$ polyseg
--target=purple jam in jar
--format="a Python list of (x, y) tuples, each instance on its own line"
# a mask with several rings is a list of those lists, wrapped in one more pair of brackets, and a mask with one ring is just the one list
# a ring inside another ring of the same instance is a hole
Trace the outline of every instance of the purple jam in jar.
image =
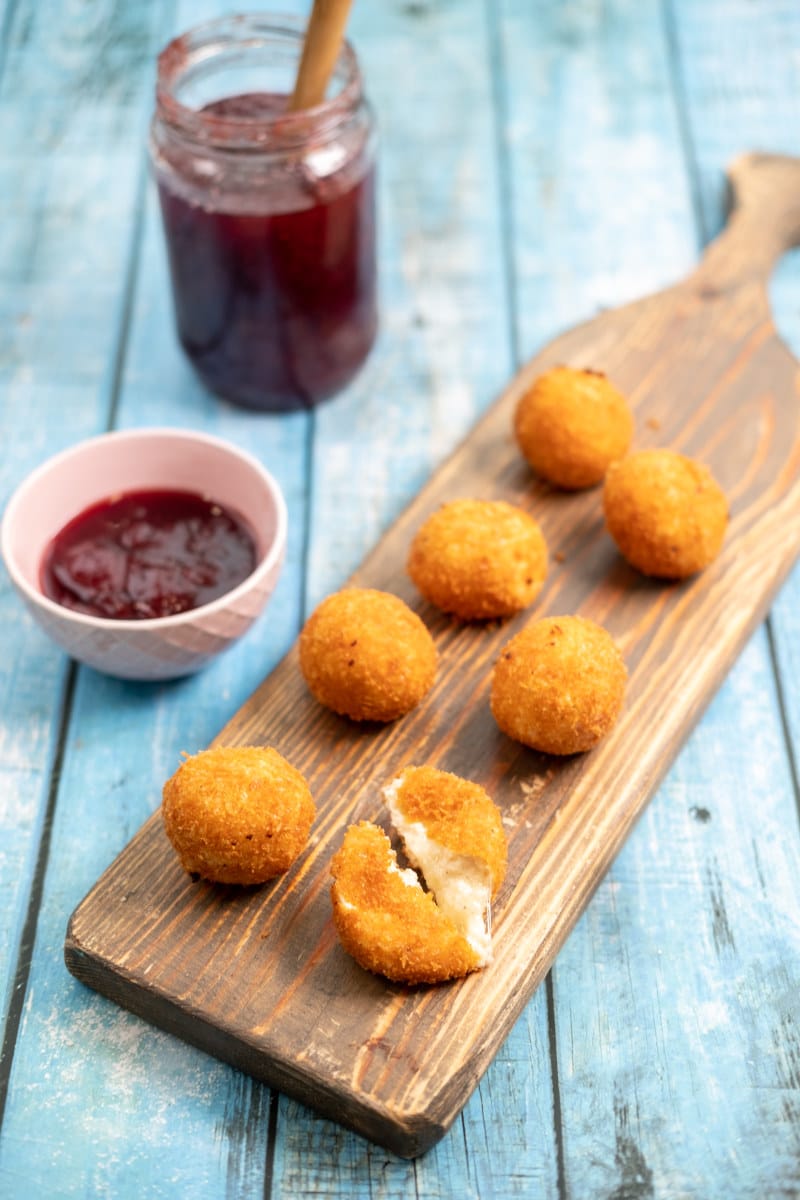
[[(178, 337), (195, 370), (211, 391), (241, 406), (272, 412), (308, 408), (336, 394), (355, 377), (373, 345), (377, 325), (375, 222), (375, 130), (353, 52), (346, 44), (334, 74), (333, 97), (316, 108), (299, 112), (286, 111), (291, 77), (302, 46), (302, 32), (255, 17), (239, 17), (209, 23), (171, 42), (159, 59), (158, 100), (151, 145), (167, 247)], [(235, 89), (240, 78), (252, 79), (254, 53), (263, 75), (283, 90), (213, 92), (218, 88)], [(285, 75), (270, 69), (276, 57)]]

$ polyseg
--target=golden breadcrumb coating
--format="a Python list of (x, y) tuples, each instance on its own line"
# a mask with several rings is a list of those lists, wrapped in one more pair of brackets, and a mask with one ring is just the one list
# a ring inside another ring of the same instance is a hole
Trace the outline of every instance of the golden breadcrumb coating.
[(529, 624), (506, 645), (494, 668), (491, 696), (491, 710), (501, 730), (509, 736), (535, 749), (551, 754), (564, 755), (588, 750), (611, 730), (622, 708), (627, 677), (626, 667), (616, 643), (605, 629), (588, 619), (572, 616), (544, 618)]
[(655, 449), (637, 452), (613, 465), (607, 475), (603, 495), (603, 506), (608, 529), (623, 556), (636, 568), (646, 575), (670, 579), (686, 578), (705, 568), (720, 552), (728, 523), (728, 508), (725, 495), (707, 467), (672, 450)]
[(401, 869), (384, 831), (367, 822), (351, 827), (332, 863), (334, 921), (345, 949), (365, 968), (404, 983), (433, 983), (459, 977), (491, 962), (491, 900), (504, 879), (507, 862), (507, 844), (499, 809), (480, 785), (431, 767), (408, 767), (384, 789), (384, 797), (410, 864), (418, 870)]
[(288, 870), (306, 845), (316, 809), (304, 776), (272, 748), (250, 747), (215, 747), (186, 758), (164, 786), (162, 813), (166, 832), (186, 871), (219, 883), (249, 885), (261, 883)]
[(299, 657), (301, 670), (310, 690), (317, 700), (337, 713), (358, 721), (389, 722), (403, 715), (416, 706), (435, 682), (437, 655), (433, 639), (421, 619), (397, 596), (377, 590), (351, 587), (342, 590), (324, 599), (305, 624), (299, 639)]
[(440, 609), (466, 620), (497, 618), (511, 615), (532, 603), (542, 588), (547, 572), (547, 547), (538, 522), (523, 510), (506, 502), (463, 499), (445, 504), (429, 516), (416, 533), (411, 545), (407, 566), (410, 577), (425, 598)]
[[(428, 838), (454, 855), (472, 858), (486, 865), (491, 879), (491, 896), (496, 894), (505, 876), (507, 864), (507, 843), (500, 810), (481, 785), (453, 774), (428, 766), (406, 768), (384, 791), (396, 827), (400, 828), (400, 821), (423, 824)], [(415, 857), (410, 853), (412, 863)]]
[(623, 456), (627, 451), (633, 436), (634, 420), (627, 400), (601, 372), (559, 366), (548, 371), (538, 378), (518, 402), (514, 417), (514, 432), (522, 453), (537, 474), (561, 488), (575, 490), (593, 486), (601, 481), (611, 463)]
[(334, 922), (344, 949), (364, 968), (394, 981), (412, 984), (441, 982), (465, 975), (481, 966), (479, 956), (453, 922), (441, 912), (430, 893), (424, 891), (415, 873), (400, 868), (388, 837), (379, 827), (368, 822), (348, 827), (341, 847), (332, 859), (331, 870), (334, 881), (331, 890)]

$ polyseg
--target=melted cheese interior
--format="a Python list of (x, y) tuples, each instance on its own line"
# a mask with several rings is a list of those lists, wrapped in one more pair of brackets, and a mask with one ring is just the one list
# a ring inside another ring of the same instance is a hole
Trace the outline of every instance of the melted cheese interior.
[(455, 925), (477, 954), (482, 966), (491, 961), (491, 874), (488, 865), (479, 859), (455, 853), (430, 837), (423, 823), (408, 821), (398, 807), (397, 798), (401, 783), (398, 778), (384, 789), (384, 797), (394, 826), (402, 841), (408, 860), (423, 877), (439, 908)]

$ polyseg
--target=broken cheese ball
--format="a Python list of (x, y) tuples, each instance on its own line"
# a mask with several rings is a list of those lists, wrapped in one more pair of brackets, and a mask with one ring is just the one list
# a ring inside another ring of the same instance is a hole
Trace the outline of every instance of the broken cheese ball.
[[(400, 867), (387, 835), (368, 821), (350, 827), (331, 865), (334, 922), (344, 947), (362, 967), (397, 982), (413, 984), (442, 982), (465, 975), (491, 962), (491, 901), (506, 874), (507, 846), (499, 809), (479, 785), (431, 767), (410, 767), (384, 789), (384, 796), (409, 860), (419, 873)], [(419, 875), (430, 890), (424, 891)]]
[(435, 983), (462, 976), (482, 965), (479, 955), (437, 906), (431, 894), (424, 891), (415, 872), (400, 868), (388, 837), (379, 827), (368, 822), (362, 822), (347, 829), (342, 846), (332, 861), (333, 884), (332, 891), (334, 921), (343, 947), (362, 967), (397, 982), (416, 983)]

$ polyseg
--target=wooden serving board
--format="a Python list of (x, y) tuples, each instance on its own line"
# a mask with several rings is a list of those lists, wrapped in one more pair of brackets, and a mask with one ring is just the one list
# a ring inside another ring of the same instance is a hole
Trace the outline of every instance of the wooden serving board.
[[(556, 339), (527, 365), (359, 568), (354, 582), (395, 591), (420, 612), (435, 636), (441, 659), (436, 687), (417, 710), (389, 727), (360, 727), (323, 710), (306, 692), (293, 649), (220, 734), (218, 744), (272, 744), (306, 774), (319, 811), (309, 849), (284, 879), (252, 891), (192, 883), (178, 865), (156, 812), (109, 868), (71, 917), (65, 945), (66, 964), (77, 977), (121, 1004), (405, 1157), (422, 1153), (447, 1130), (553, 960), (633, 824), (800, 553), (800, 395), (798, 365), (775, 334), (765, 286), (775, 258), (800, 240), (800, 161), (753, 154), (732, 167), (734, 206), (730, 223), (689, 279), (662, 293), (602, 316)], [(379, 788), (408, 763), (436, 765), (481, 782), (502, 808), (510, 846), (509, 872), (494, 909), (495, 960), (490, 967), (457, 983), (425, 988), (395, 986), (362, 970), (341, 950), (331, 921), (328, 863), (350, 821), (383, 818)], [(511, 437), (511, 416), (519, 395), (542, 370), (558, 362), (604, 370), (629, 395), (637, 413), (636, 447), (667, 445), (708, 462), (730, 499), (732, 519), (721, 557), (700, 576), (682, 585), (650, 582), (624, 564), (603, 527), (599, 488), (578, 495), (555, 492), (532, 478)], [(603, 623), (620, 642), (630, 673), (625, 711), (613, 733), (591, 753), (561, 760), (528, 751), (499, 734), (488, 707), (491, 668), (502, 646), (532, 615), (580, 613)], [(465, 495), (505, 498), (529, 510), (540, 520), (552, 553), (548, 585), (532, 610), (504, 623), (469, 625), (448, 619), (420, 601), (403, 570), (410, 539), (424, 517), (443, 500)]]

